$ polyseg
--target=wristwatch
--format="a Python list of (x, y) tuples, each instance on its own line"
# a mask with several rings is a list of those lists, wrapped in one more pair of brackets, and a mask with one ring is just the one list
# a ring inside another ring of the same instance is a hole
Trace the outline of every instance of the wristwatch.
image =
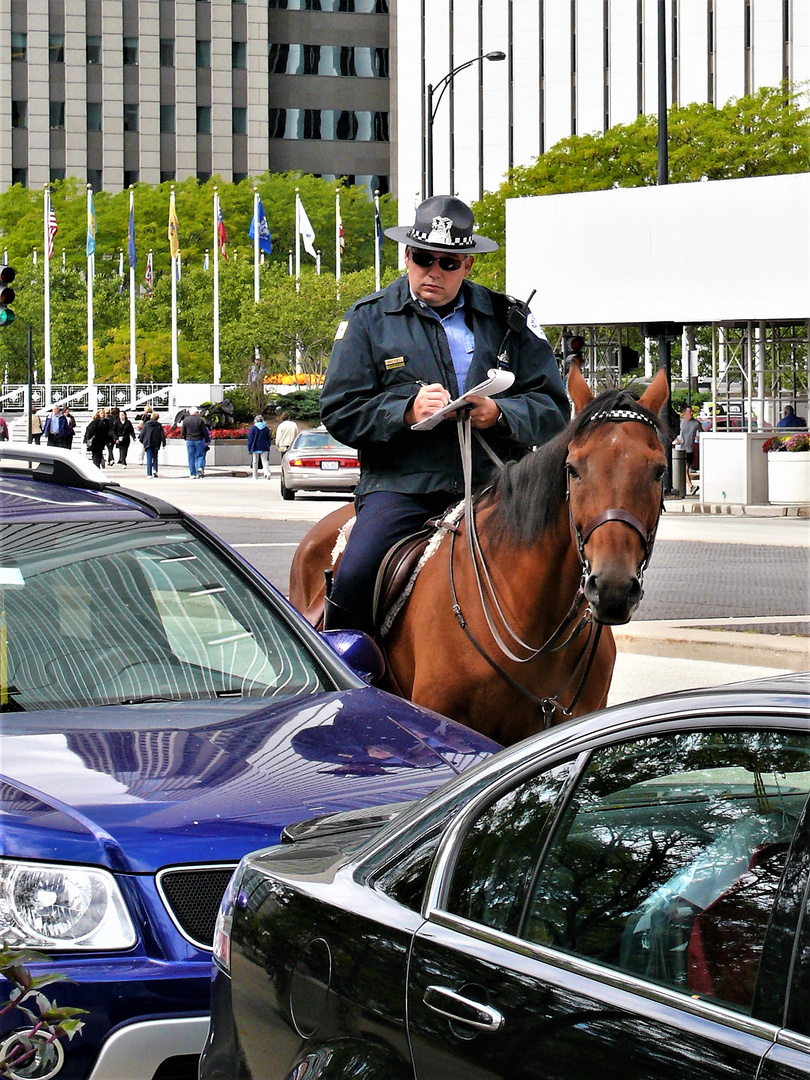
[(499, 410), (498, 416), (496, 422), (496, 426), (503, 429), (509, 429), (509, 425), (502, 411)]

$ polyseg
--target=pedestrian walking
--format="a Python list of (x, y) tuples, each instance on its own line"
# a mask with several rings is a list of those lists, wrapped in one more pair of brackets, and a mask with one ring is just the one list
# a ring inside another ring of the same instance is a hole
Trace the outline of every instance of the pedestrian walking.
[(143, 444), (145, 451), (147, 477), (158, 478), (158, 460), (159, 450), (166, 445), (166, 440), (163, 426), (160, 422), (160, 413), (152, 412), (149, 420), (144, 423), (139, 436), (139, 440)]
[(2, 417), (0, 417), (0, 441), (9, 441), (9, 431), (6, 420)]
[(64, 447), (69, 450), (72, 449), (75, 434), (76, 422), (75, 418), (67, 405), (63, 405), (60, 410), (65, 421), (66, 425), (64, 436)]
[(275, 441), (279, 453), (283, 456), (292, 444), (298, 434), (298, 426), (290, 417), (288, 412), (281, 413), (280, 422), (276, 431)]
[(114, 450), (118, 440), (119, 434), (119, 409), (115, 407), (107, 411), (107, 416), (109, 424), (107, 451), (107, 461), (110, 466), (115, 465), (114, 454)]
[(263, 469), (265, 479), (270, 479), (269, 452), (272, 441), (271, 432), (262, 415), (255, 415), (254, 422), (248, 433), (247, 448), (251, 455), (253, 480), (257, 480), (260, 462)]
[(676, 442), (685, 451), (686, 475), (687, 488), (689, 495), (697, 494), (697, 487), (694, 481), (692, 470), (695, 458), (696, 439), (701, 427), (699, 421), (693, 417), (693, 411), (690, 406), (685, 406), (680, 423), (680, 430)]
[(186, 442), (188, 464), (190, 478), (204, 477), (205, 457), (207, 444), (210, 440), (210, 433), (208, 428), (196, 407), (191, 407), (183, 419), (181, 425), (181, 434)]
[(46, 419), (43, 426), (43, 433), (46, 437), (46, 445), (54, 447), (64, 447), (67, 424), (61, 412), (59, 405), (54, 405), (51, 413)]
[(29, 417), (27, 441), (30, 444), (40, 445), (43, 431), (43, 425), (42, 420), (38, 414), (36, 408), (31, 408)]
[(84, 442), (89, 449), (93, 463), (100, 469), (105, 468), (105, 453), (109, 436), (109, 422), (104, 409), (99, 409), (94, 414), (84, 433)]
[(129, 447), (132, 440), (136, 437), (134, 428), (125, 411), (119, 413), (119, 430), (117, 443), (119, 456), (119, 464), (123, 469), (127, 469), (127, 459)]

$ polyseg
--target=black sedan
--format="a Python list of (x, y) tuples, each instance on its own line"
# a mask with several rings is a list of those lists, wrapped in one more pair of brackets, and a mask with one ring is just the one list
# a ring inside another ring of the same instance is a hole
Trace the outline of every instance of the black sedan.
[(495, 1077), (565, 1080), (785, 1080), (810, 1074), (810, 676), (803, 675), (649, 699), (572, 722), (509, 748), (381, 824), (379, 818), (330, 816), (287, 829), (288, 844), (244, 857), (223, 903), (216, 933), (212, 1023), (200, 1073), (204, 1080), (347, 1080), (488, 1080)]

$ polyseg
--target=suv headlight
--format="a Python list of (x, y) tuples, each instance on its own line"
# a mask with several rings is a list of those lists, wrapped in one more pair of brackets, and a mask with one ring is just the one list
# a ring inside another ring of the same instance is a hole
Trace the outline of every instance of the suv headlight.
[(117, 950), (130, 948), (136, 944), (136, 935), (119, 887), (112, 874), (104, 870), (86, 867), (0, 859), (0, 938), (10, 945), (63, 950)]

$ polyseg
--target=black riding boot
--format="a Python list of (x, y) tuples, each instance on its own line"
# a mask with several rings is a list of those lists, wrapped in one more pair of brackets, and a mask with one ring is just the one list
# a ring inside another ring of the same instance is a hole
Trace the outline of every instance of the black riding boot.
[(337, 604), (328, 597), (324, 599), (324, 611), (323, 630), (357, 630), (372, 635), (373, 631), (371, 627), (365, 620)]

